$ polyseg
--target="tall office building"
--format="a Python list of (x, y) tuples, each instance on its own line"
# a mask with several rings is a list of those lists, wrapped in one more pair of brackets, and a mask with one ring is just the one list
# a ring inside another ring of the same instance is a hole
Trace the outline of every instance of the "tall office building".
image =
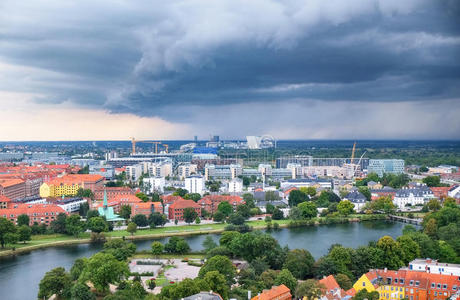
[(400, 159), (369, 159), (368, 173), (375, 173), (379, 176), (382, 177), (384, 173), (399, 174), (403, 173), (404, 171), (404, 160)]

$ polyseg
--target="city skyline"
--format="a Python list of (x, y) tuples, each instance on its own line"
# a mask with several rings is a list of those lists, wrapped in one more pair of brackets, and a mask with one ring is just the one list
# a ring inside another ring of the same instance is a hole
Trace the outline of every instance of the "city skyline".
[(337, 1), (215, 1), (198, 1), (138, 2), (85, 2), (73, 3), (30, 1), (26, 3), (3, 1), (0, 12), (0, 141), (71, 140), (127, 140), (131, 138), (169, 140), (192, 139), (195, 134), (205, 140), (211, 133), (230, 139), (253, 135), (270, 134), (280, 139), (460, 139), (460, 3), (453, 1), (371, 1), (359, 0), (343, 2)]

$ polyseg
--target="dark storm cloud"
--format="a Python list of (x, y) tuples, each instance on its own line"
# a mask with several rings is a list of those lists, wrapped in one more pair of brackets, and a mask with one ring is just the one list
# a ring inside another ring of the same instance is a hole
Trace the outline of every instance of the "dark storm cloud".
[(151, 2), (146, 1), (62, 3), (5, 1), (0, 7), (0, 62), (34, 68), (28, 74), (26, 84), (21, 84), (22, 77), (9, 83), (0, 83), (0, 88), (40, 93), (35, 101), (54, 103), (69, 101), (85, 106), (102, 107), (114, 112), (130, 112), (141, 115), (159, 115), (173, 119), (168, 113), (171, 105), (209, 106), (272, 101), (278, 103), (287, 100), (315, 99), (329, 101), (412, 101), (459, 98), (460, 94), (460, 11), (458, 1), (413, 0), (287, 1), (188, 1)]

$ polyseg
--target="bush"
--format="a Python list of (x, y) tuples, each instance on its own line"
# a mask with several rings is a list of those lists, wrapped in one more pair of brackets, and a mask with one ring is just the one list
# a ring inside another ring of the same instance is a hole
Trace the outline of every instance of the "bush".
[(159, 261), (137, 261), (136, 264), (139, 265), (163, 265), (163, 263)]

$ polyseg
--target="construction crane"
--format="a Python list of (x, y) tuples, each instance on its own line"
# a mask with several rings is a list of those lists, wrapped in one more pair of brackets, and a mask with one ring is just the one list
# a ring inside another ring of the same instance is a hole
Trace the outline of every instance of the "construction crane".
[(165, 149), (165, 153), (169, 153), (169, 145), (167, 144), (163, 144), (163, 145)]
[(135, 138), (133, 137), (131, 138), (132, 146), (132, 154), (135, 154), (136, 152), (136, 144), (139, 143), (148, 143), (155, 144), (155, 154), (158, 154), (158, 145), (162, 143), (158, 141), (139, 140), (135, 140)]
[(354, 142), (352, 150), (351, 159), (350, 164), (353, 164), (355, 151), (356, 147), (356, 142)]

